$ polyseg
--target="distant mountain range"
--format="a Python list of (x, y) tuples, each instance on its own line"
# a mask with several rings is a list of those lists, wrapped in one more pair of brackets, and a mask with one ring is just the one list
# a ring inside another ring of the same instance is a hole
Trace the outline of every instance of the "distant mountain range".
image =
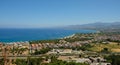
[(94, 23), (87, 24), (79, 25), (71, 25), (64, 28), (71, 29), (90, 29), (103, 31), (107, 30), (107, 31), (120, 30), (120, 22), (106, 23), (101, 22), (98, 22)]

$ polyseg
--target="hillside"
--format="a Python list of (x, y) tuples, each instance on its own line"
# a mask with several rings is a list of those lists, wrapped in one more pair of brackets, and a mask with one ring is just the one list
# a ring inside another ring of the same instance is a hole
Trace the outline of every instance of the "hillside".
[(120, 22), (107, 23), (97, 22), (95, 23), (86, 24), (80, 25), (71, 25), (64, 28), (71, 29), (90, 29), (102, 31), (106, 31), (107, 29), (108, 33), (110, 30), (110, 32), (119, 31), (120, 29)]
[(111, 42), (108, 44), (90, 44), (93, 46), (91, 48), (87, 48), (92, 51), (99, 52), (103, 50), (105, 48), (109, 48), (107, 49), (111, 52), (120, 52), (120, 45), (117, 45), (119, 44), (115, 42)]

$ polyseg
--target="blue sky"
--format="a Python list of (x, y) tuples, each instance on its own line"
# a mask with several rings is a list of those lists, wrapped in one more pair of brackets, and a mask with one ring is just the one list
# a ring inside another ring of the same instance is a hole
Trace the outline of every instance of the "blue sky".
[(60, 26), (73, 25), (84, 24), (88, 23), (101, 22), (119, 22), (120, 20), (120, 0), (0, 0), (0, 28), (31, 28), (48, 27), (53, 27)]

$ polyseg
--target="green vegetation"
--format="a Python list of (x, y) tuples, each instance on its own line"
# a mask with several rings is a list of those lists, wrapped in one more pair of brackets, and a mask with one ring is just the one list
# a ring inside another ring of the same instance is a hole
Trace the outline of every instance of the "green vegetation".
[(43, 43), (58, 43), (60, 39), (55, 39), (51, 40), (41, 40), (35, 41), (31, 41), (30, 44)]
[(10, 51), (13, 55), (16, 54), (18, 55), (23, 53), (23, 52), (28, 50), (28, 48), (17, 48), (19, 47), (11, 49), (10, 50)]
[(83, 63), (81, 63), (69, 62), (58, 60), (56, 61), (51, 63), (41, 64), (44, 65), (87, 65), (89, 64)]
[(4, 59), (2, 59), (4, 58), (0, 59), (0, 65), (4, 65)]
[(16, 59), (15, 65), (16, 64), (17, 65), (41, 65), (43, 59), (41, 58), (28, 58), (27, 60), (23, 59)]
[(107, 57), (104, 58), (108, 60), (107, 61), (111, 63), (113, 65), (120, 65), (120, 55), (111, 55)]
[(93, 37), (91, 33), (89, 34), (83, 34), (77, 33), (72, 37), (63, 39), (66, 40), (64, 41), (70, 42), (83, 41), (85, 41), (93, 39)]
[(28, 65), (40, 65), (41, 64), (43, 59), (41, 58), (30, 58), (29, 61)]
[(2, 50), (3, 49), (0, 49), (0, 53)]
[[(17, 65), (89, 65), (85, 63), (78, 63), (72, 62), (68, 62), (60, 60), (58, 60), (55, 58), (50, 59), (53, 60), (49, 63), (43, 63), (42, 60), (44, 59), (40, 58), (29, 58), (29, 62), (28, 60), (21, 59), (17, 59), (15, 63)], [(52, 61), (53, 61), (53, 62), (52, 63)]]
[[(88, 50), (97, 52), (101, 52), (102, 50), (102, 52), (106, 51), (113, 52), (119, 52), (120, 51), (120, 47), (116, 42), (112, 42), (108, 44), (98, 43), (99, 44), (92, 43), (90, 44), (92, 47), (87, 48)], [(104, 49), (107, 48), (106, 50)]]
[(27, 61), (26, 61), (23, 59), (16, 59), (16, 60), (15, 64), (18, 65), (27, 65)]
[(91, 38), (66, 38), (65, 41), (70, 42), (82, 41), (91, 40)]
[(81, 46), (71, 48), (74, 50), (83, 50), (81, 51), (89, 50), (89, 48), (92, 48), (92, 45), (88, 44), (84, 44), (84, 45), (80, 47)]
[(45, 49), (37, 50), (32, 54), (35, 55), (44, 54), (51, 50), (50, 48), (43, 48)]
[(109, 53), (110, 52), (108, 48), (102, 48), (104, 49), (100, 51), (103, 53)]

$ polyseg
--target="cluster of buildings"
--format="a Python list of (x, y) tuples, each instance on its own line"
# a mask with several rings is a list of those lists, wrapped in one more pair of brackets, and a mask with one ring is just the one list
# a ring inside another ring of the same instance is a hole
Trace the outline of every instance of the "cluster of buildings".
[(111, 63), (107, 63), (106, 61), (107, 60), (102, 57), (98, 56), (95, 57), (93, 56), (88, 55), (90, 56), (86, 56), (86, 52), (80, 50), (80, 51), (69, 49), (53, 49), (46, 54), (48, 55), (57, 55), (58, 56), (57, 59), (60, 60), (70, 62), (82, 63), (86, 63), (90, 65), (111, 65)]
[(88, 41), (79, 41), (73, 42), (71, 43), (64, 40), (60, 40), (59, 43), (40, 43), (34, 44), (30, 44), (30, 48), (32, 52), (35, 52), (35, 50), (40, 50), (44, 48), (64, 48), (62, 49), (67, 48), (73, 48), (80, 47), (85, 44), (88, 44), (90, 42)]
[(108, 41), (108, 39), (112, 41), (120, 41), (120, 35), (103, 35), (95, 37), (95, 40), (98, 41)]
[[(94, 56), (87, 55), (88, 52), (87, 51), (83, 51), (79, 50), (80, 51), (76, 50), (72, 50), (71, 48), (73, 48), (74, 46), (74, 48), (83, 46), (84, 44), (88, 44), (94, 41), (104, 40), (109, 39), (116, 40), (120, 40), (120, 36), (105, 36), (107, 35), (96, 36), (93, 34), (86, 35), (88, 34), (84, 35), (82, 35), (81, 38), (85, 38), (92, 37), (92, 39), (88, 40), (80, 41), (70, 42), (66, 41), (63, 39), (59, 40), (59, 43), (38, 43), (30, 44), (30, 43), (26, 41), (27, 42), (14, 42), (7, 44), (7, 45), (10, 50), (13, 49), (18, 49), (23, 51), (21, 54), (19, 55), (28, 55), (29, 53), (33, 53), (37, 50), (40, 50), (44, 48), (52, 48), (52, 50), (51, 50), (45, 54), (48, 55), (55, 55), (59, 56), (56, 58), (59, 60), (61, 60), (69, 62), (73, 61), (77, 63), (84, 63), (84, 62), (89, 64), (92, 65), (111, 65), (111, 64), (106, 62), (106, 60), (102, 57), (98, 56), (94, 57)], [(0, 50), (3, 50), (1, 49), (7, 46), (5, 44), (4, 47), (2, 43), (1, 43), (0, 44)], [(70, 38), (77, 38), (77, 36), (73, 35), (75, 36), (69, 37)], [(25, 50), (24, 51), (23, 50), (23, 49), (27, 49)], [(92, 53), (94, 53), (93, 51)], [(45, 62), (47, 62), (46, 60)], [(11, 54), (12, 56), (12, 53)]]

